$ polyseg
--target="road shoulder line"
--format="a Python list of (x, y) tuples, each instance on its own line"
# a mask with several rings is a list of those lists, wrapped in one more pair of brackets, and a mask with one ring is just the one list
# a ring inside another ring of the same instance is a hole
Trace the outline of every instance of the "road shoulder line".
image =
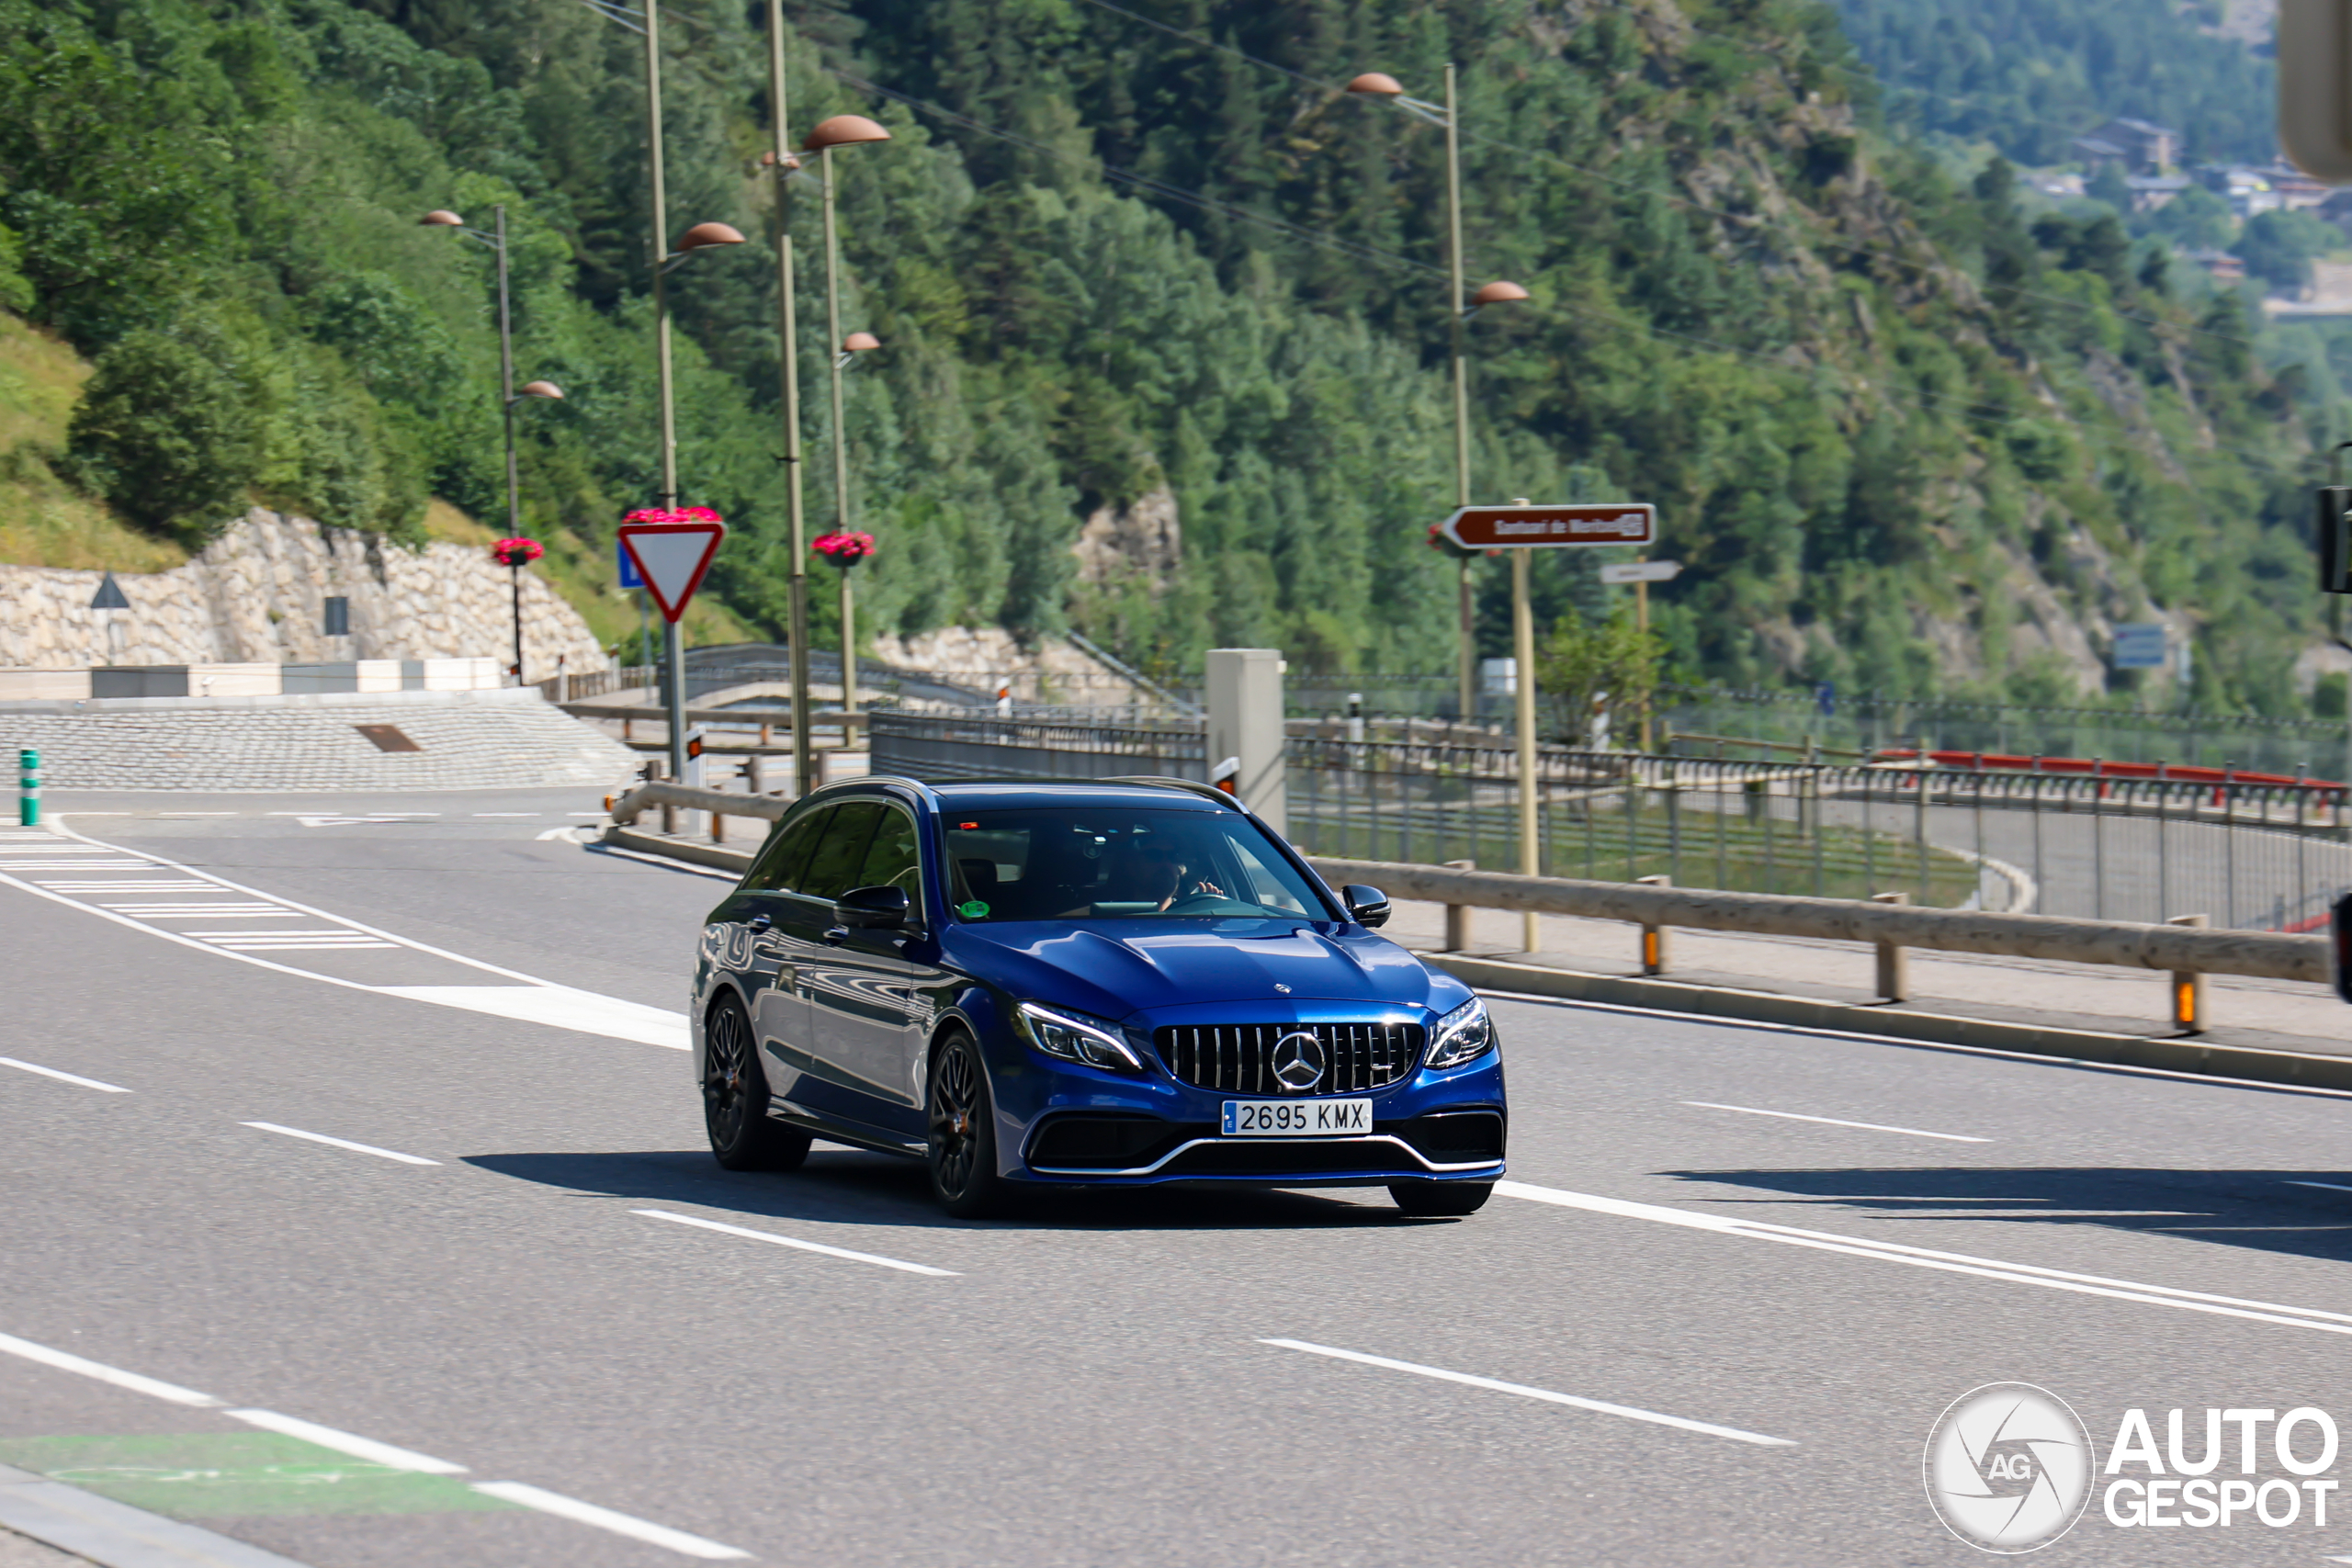
[(140, 1509), (23, 1471), (0, 1465), (0, 1526), (108, 1568), (306, 1568), (302, 1563), (222, 1535)]

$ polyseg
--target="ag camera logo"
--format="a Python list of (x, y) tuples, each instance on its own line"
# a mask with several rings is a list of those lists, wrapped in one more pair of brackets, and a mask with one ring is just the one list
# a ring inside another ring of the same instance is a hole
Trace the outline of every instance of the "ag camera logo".
[(2095, 1461), (2088, 1432), (2071, 1407), (2044, 1389), (2020, 1382), (1996, 1382), (1973, 1389), (1949, 1406), (1931, 1430), (1923, 1462), (1926, 1490), (1939, 1519), (1960, 1539), (1990, 1553), (2020, 1554), (2040, 1549), (2064, 1535), (2082, 1515), (2089, 1495)]

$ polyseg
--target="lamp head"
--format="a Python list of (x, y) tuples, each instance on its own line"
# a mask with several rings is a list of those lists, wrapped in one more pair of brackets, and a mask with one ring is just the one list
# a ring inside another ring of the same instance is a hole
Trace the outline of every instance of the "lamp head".
[(1396, 79), (1385, 73), (1374, 72), (1359, 74), (1347, 85), (1346, 91), (1356, 95), (1388, 97), (1403, 96), (1404, 89)]
[(878, 349), (881, 345), (878, 339), (870, 333), (861, 331), (849, 333), (844, 339), (842, 345), (843, 351), (853, 354)]
[(745, 235), (726, 223), (712, 221), (696, 224), (683, 233), (677, 244), (677, 254), (683, 254), (707, 247), (745, 243)]
[(446, 209), (434, 209), (417, 220), (420, 226), (436, 226), (460, 228), (464, 227), (464, 220), (459, 215)]
[(1473, 296), (1472, 302), (1474, 306), (1484, 306), (1500, 303), (1524, 301), (1530, 299), (1530, 294), (1521, 285), (1507, 280), (1497, 280), (1482, 286)]
[(886, 141), (891, 140), (889, 133), (874, 120), (858, 115), (845, 114), (826, 118), (814, 127), (804, 143), (804, 150), (814, 152), (835, 146), (864, 142)]
[(561, 389), (553, 383), (546, 380), (534, 380), (518, 389), (517, 397), (529, 397), (555, 400), (563, 400), (565, 396)]
[(802, 165), (802, 162), (797, 155), (786, 153), (780, 160), (774, 149), (762, 152), (760, 163), (763, 167), (775, 168), (780, 167), (783, 172), (788, 175), (798, 170)]

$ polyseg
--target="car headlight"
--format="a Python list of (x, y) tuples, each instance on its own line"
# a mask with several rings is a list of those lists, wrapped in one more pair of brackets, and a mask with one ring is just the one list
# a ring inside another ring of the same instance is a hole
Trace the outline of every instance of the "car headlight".
[(1498, 1043), (1493, 1025), (1482, 999), (1475, 998), (1440, 1019), (1432, 1032), (1432, 1042), (1426, 1066), (1430, 1069), (1444, 1069), (1461, 1066), (1497, 1050)]
[(1126, 1043), (1118, 1026), (1102, 1019), (1023, 1002), (1015, 1010), (1013, 1021), (1022, 1036), (1048, 1055), (1114, 1071), (1142, 1072), (1143, 1063)]

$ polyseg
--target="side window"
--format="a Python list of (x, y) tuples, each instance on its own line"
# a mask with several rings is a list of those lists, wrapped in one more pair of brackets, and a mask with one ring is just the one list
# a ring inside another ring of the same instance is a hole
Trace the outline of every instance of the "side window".
[(795, 891), (810, 897), (830, 901), (859, 884), (856, 877), (885, 807), (877, 802), (856, 801), (841, 805), (831, 816)]
[(822, 808), (802, 817), (769, 841), (741, 885), (741, 891), (786, 892), (793, 890), (813, 846), (822, 835), (822, 823), (839, 808)]
[(922, 900), (915, 827), (912, 818), (901, 809), (885, 807), (881, 823), (875, 833), (854, 886), (893, 886), (903, 888), (919, 908)]

